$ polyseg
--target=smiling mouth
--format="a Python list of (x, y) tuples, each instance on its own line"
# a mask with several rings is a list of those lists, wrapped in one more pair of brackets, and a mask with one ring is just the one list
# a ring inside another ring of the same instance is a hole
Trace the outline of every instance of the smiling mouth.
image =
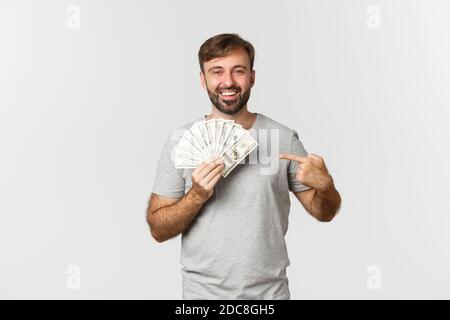
[(219, 93), (220, 97), (224, 100), (234, 100), (238, 96), (239, 92), (240, 91), (234, 90), (223, 90), (219, 91)]

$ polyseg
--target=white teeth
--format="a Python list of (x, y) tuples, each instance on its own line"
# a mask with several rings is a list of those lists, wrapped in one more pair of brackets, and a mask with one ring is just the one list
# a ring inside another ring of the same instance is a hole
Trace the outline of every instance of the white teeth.
[(238, 92), (221, 92), (222, 95), (227, 96), (231, 96), (236, 94)]

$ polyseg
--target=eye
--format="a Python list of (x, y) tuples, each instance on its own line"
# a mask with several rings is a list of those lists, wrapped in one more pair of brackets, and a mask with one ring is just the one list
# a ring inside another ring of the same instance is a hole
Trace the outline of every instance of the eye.
[(237, 70), (235, 71), (239, 74), (244, 74), (244, 70)]

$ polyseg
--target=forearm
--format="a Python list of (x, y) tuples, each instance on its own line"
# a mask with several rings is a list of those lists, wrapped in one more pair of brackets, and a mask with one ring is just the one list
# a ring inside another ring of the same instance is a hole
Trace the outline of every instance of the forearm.
[(340, 206), (341, 202), (341, 198), (332, 181), (327, 188), (322, 190), (316, 190), (313, 198), (311, 204), (312, 213), (318, 220), (323, 221), (331, 221), (336, 214)]
[(175, 203), (169, 206), (161, 208), (153, 212), (148, 214), (148, 219), (153, 237), (159, 242), (165, 241), (182, 233), (188, 228), (200, 209), (203, 205), (205, 201), (198, 197), (192, 188), (185, 196)]

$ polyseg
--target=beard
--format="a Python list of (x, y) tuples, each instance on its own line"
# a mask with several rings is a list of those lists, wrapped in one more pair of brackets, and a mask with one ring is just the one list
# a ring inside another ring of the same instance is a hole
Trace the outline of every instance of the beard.
[[(232, 115), (238, 113), (247, 103), (250, 97), (251, 89), (249, 89), (245, 92), (241, 92), (241, 88), (234, 86), (229, 88), (218, 88), (215, 93), (207, 89), (208, 95), (213, 105), (221, 112), (225, 114)], [(219, 93), (219, 90), (232, 90), (237, 91), (237, 97), (234, 101), (229, 101), (221, 100)]]

